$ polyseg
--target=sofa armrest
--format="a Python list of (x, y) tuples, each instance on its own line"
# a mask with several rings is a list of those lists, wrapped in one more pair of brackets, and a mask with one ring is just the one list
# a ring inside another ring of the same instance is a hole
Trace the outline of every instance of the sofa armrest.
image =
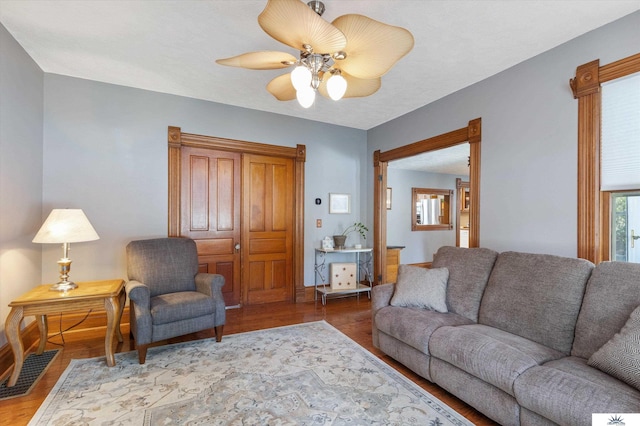
[(394, 292), (395, 284), (391, 283), (389, 284), (385, 284), (374, 286), (372, 289), (372, 313), (374, 314), (380, 309), (384, 307), (389, 305)]
[(375, 319), (377, 312), (381, 309), (389, 305), (396, 285), (392, 283), (390, 284), (386, 284), (378, 285), (373, 287), (371, 296), (372, 300), (372, 305), (371, 309), (372, 317), (372, 340), (375, 347), (379, 348), (378, 335), (378, 330)]

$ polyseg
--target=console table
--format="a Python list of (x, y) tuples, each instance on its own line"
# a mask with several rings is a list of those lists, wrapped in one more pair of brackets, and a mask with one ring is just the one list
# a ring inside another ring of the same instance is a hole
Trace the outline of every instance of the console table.
[(9, 387), (14, 386), (18, 380), (24, 361), (24, 348), (20, 334), (20, 324), (24, 316), (35, 315), (39, 330), (40, 338), (37, 355), (43, 354), (46, 345), (48, 333), (47, 315), (61, 313), (95, 309), (105, 309), (107, 314), (107, 327), (105, 341), (105, 349), (107, 366), (115, 366), (115, 360), (112, 342), (115, 336), (121, 343), (123, 339), (120, 329), (120, 322), (125, 302), (124, 280), (119, 279), (113, 280), (86, 282), (78, 282), (78, 288), (66, 292), (50, 290), (51, 284), (40, 285), (34, 288), (9, 304), (11, 309), (5, 324), (5, 332), (15, 358), (15, 366), (7, 385)]
[[(372, 248), (322, 249), (315, 248), (315, 263), (314, 267), (315, 283), (314, 299), (316, 300), (319, 292), (321, 296), (322, 303), (324, 306), (328, 295), (344, 295), (355, 294), (359, 297), (360, 293), (367, 292), (370, 299), (372, 284), (370, 264), (372, 260)], [(327, 281), (328, 275), (326, 272), (327, 268), (326, 262), (328, 257), (334, 254), (346, 254), (354, 254), (356, 266), (356, 279), (357, 287), (352, 289), (342, 289), (332, 290)], [(362, 267), (369, 285), (362, 284), (360, 280), (360, 271)], [(363, 253), (369, 256), (361, 262), (360, 256)]]

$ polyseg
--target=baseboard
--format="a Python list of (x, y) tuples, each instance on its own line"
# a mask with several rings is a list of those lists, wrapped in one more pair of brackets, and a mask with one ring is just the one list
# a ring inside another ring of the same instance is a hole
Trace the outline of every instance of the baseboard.
[[(78, 340), (83, 338), (83, 334), (89, 331), (102, 330), (106, 333), (107, 318), (105, 309), (88, 313), (74, 313), (62, 315), (48, 315), (48, 336), (51, 337), (59, 333), (61, 328), (64, 332), (65, 339), (74, 340)], [(35, 320), (21, 330), (21, 336), (25, 350), (25, 353), (34, 352), (39, 344), (39, 331)], [(8, 374), (14, 363), (14, 358), (13, 353), (9, 344), (5, 344), (0, 349), (0, 377), (3, 378)], [(129, 307), (125, 306), (121, 320), (121, 330), (128, 330), (129, 322)]]

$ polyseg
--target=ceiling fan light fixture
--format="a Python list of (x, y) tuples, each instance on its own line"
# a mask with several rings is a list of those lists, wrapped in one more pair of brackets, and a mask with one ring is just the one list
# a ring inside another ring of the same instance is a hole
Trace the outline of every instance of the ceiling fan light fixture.
[(404, 56), (413, 48), (414, 38), (408, 30), (383, 23), (359, 14), (349, 14), (338, 17), (331, 24), (321, 17), (325, 7), (321, 1), (313, 0), (305, 4), (305, 0), (267, 0), (267, 4), (258, 18), (258, 24), (272, 38), (298, 51), (299, 59), (287, 53), (271, 51), (263, 52), (253, 52), (215, 61), (222, 65), (259, 70), (268, 70), (295, 66), (293, 72), (276, 77), (267, 84), (267, 91), (280, 101), (289, 101), (297, 98), (301, 106), (308, 108), (314, 103), (317, 90), (323, 97), (335, 100), (369, 96), (375, 93), (381, 86), (381, 78)]
[(327, 82), (327, 91), (331, 99), (335, 101), (340, 100), (344, 95), (346, 91), (347, 87), (347, 81), (340, 73), (338, 69), (337, 72), (331, 74), (331, 75)]
[(296, 97), (300, 105), (305, 109), (310, 107), (314, 103), (315, 99), (315, 90), (310, 87), (312, 86), (308, 86), (296, 91)]
[(312, 79), (312, 74), (308, 67), (300, 63), (291, 73), (291, 81), (295, 89), (299, 91), (310, 86)]
[(322, 1), (314, 0), (307, 2), (308, 6), (315, 12), (320, 16), (322, 16), (325, 10), (325, 6)]

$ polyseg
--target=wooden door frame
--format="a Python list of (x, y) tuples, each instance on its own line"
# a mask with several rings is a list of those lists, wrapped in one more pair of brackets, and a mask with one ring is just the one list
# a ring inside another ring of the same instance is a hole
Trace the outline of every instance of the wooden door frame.
[(465, 143), (470, 143), (469, 173), (470, 191), (471, 201), (469, 215), (470, 224), (469, 241), (469, 247), (480, 247), (479, 236), (480, 186), (481, 122), (481, 118), (477, 118), (468, 122), (466, 127), (383, 152), (378, 150), (373, 153), (374, 179), (374, 276), (378, 284), (383, 284), (382, 280), (386, 273), (386, 256), (385, 256), (387, 241), (386, 237), (387, 229), (386, 195), (388, 162)]
[(185, 133), (181, 132), (181, 127), (168, 126), (168, 237), (180, 236), (181, 167), (181, 147), (186, 146), (235, 152), (273, 156), (275, 157), (294, 158), (294, 216), (292, 273), (294, 284), (294, 292), (293, 299), (297, 302), (305, 302), (304, 271), (304, 165), (306, 159), (306, 146), (298, 144), (295, 148), (258, 143)]

